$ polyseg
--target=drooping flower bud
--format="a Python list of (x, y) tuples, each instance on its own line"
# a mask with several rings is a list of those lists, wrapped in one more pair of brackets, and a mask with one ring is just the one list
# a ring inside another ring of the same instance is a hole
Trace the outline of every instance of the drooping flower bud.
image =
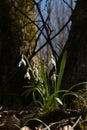
[(28, 78), (29, 81), (31, 78), (28, 70), (24, 76), (24, 78)]
[(24, 58), (22, 58), (19, 63), (18, 66), (19, 67), (21, 67), (22, 63), (25, 67), (26, 65), (26, 60), (25, 62)]

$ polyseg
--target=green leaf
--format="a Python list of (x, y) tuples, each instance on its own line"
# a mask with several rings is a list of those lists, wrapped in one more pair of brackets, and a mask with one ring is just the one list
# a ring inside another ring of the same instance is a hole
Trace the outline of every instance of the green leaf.
[(78, 94), (74, 92), (70, 91), (67, 90), (61, 97), (62, 101), (63, 100), (65, 96), (71, 95), (77, 98), (78, 98)]
[(46, 66), (44, 62), (45, 61), (42, 61), (41, 66), (41, 78), (42, 78), (45, 90), (47, 96), (49, 96), (49, 87), (47, 74)]
[(82, 82), (78, 83), (68, 88), (71, 88), (68, 90), (70, 90), (81, 85), (87, 84), (87, 82)]
[(57, 86), (56, 91), (60, 90), (61, 83), (64, 71), (67, 57), (67, 51), (65, 51), (63, 55), (62, 60), (60, 65), (59, 76), (58, 74)]
[(50, 126), (47, 126), (47, 124), (41, 120), (37, 118), (33, 118), (31, 119), (27, 119), (24, 124), (25, 125), (30, 121), (35, 120), (43, 124), (47, 129), (48, 130), (52, 130), (48, 127)]

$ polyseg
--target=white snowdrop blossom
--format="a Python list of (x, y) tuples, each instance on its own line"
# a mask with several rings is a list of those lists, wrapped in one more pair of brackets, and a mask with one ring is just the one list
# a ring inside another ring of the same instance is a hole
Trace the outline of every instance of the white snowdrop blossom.
[(19, 63), (18, 66), (19, 67), (21, 67), (22, 63), (25, 67), (26, 65), (26, 60), (25, 62), (24, 58), (22, 58)]
[(51, 77), (52, 80), (56, 81), (56, 74), (54, 73)]
[(51, 66), (52, 65), (56, 67), (56, 64), (55, 59), (51, 54), (51, 59), (48, 64), (48, 66)]
[(54, 59), (52, 57), (51, 62), (56, 68), (56, 63)]
[(28, 78), (29, 81), (31, 78), (29, 73), (28, 70), (24, 76), (24, 78)]

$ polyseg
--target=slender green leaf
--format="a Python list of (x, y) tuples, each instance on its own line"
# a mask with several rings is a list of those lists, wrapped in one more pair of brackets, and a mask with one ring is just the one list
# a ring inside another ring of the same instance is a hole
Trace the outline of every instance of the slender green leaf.
[(63, 55), (62, 60), (60, 65), (59, 76), (58, 74), (57, 86), (56, 91), (60, 90), (61, 83), (64, 71), (67, 57), (67, 51), (65, 51)]
[(70, 90), (78, 86), (82, 85), (87, 84), (87, 82), (82, 82), (78, 83), (70, 87), (69, 86), (69, 90)]
[(24, 124), (25, 125), (30, 121), (35, 120), (41, 123), (49, 130), (52, 130), (48, 127), (50, 126), (47, 126), (47, 124), (41, 120), (37, 118), (33, 118), (31, 119), (27, 119)]

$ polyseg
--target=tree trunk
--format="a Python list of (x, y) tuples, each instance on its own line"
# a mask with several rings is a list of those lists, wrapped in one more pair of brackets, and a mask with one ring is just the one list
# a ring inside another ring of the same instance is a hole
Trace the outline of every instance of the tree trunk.
[[(3, 105), (4, 103), (8, 98), (9, 102), (8, 100), (9, 104), (10, 102), (12, 99), (12, 91), (13, 93), (15, 89), (14, 85), (15, 87), (15, 83), (14, 81), (12, 85), (12, 83), (13, 79), (17, 77), (13, 77), (15, 71), (16, 73), (19, 60), (20, 58), (20, 38), (19, 38), (20, 36), (18, 30), (17, 30), (19, 26), (17, 25), (16, 24), (16, 20), (14, 20), (11, 8), (11, 6), (8, 1), (9, 0), (3, 0), (5, 1), (0, 1), (0, 106), (2, 102)], [(10, 98), (11, 100), (9, 100)]]
[[(23, 86), (27, 83), (26, 80), (25, 78), (24, 80), (24, 75), (26, 72), (26, 68), (18, 68), (18, 64), (21, 58), (21, 52), (29, 57), (32, 54), (29, 52), (32, 52), (35, 42), (35, 38), (36, 38), (35, 33), (36, 29), (33, 25), (33, 23), (32, 23), (26, 18), (24, 16), (21, 12), (22, 10), (27, 16), (31, 17), (32, 20), (35, 19), (35, 11), (33, 7), (31, 11), (30, 12), (30, 8), (34, 6), (32, 0), (30, 0), (27, 4), (26, 1), (22, 1), (18, 0), (19, 1), (13, 1), (13, 3), (9, 0), (2, 0), (4, 1), (0, 1), (0, 105), (2, 105), (9, 106), (7, 105), (14, 106), (20, 105), (21, 99), (21, 93), (24, 91)], [(28, 23), (30, 22), (30, 24), (25, 24)], [(27, 7), (29, 8), (27, 11)], [(14, 7), (18, 6), (17, 7), (17, 8)], [(34, 38), (32, 38), (33, 36)], [(21, 10), (18, 10), (19, 9)], [(33, 42), (30, 42), (31, 41)]]
[(65, 89), (69, 88), (70, 86), (83, 81), (87, 81), (87, 0), (78, 0), (76, 4), (75, 10), (73, 12), (71, 19), (72, 19), (72, 23), (70, 32), (69, 37), (66, 44), (64, 48), (65, 51), (66, 49), (68, 54), (67, 58), (67, 61), (65, 71), (63, 78), (62, 87)]

